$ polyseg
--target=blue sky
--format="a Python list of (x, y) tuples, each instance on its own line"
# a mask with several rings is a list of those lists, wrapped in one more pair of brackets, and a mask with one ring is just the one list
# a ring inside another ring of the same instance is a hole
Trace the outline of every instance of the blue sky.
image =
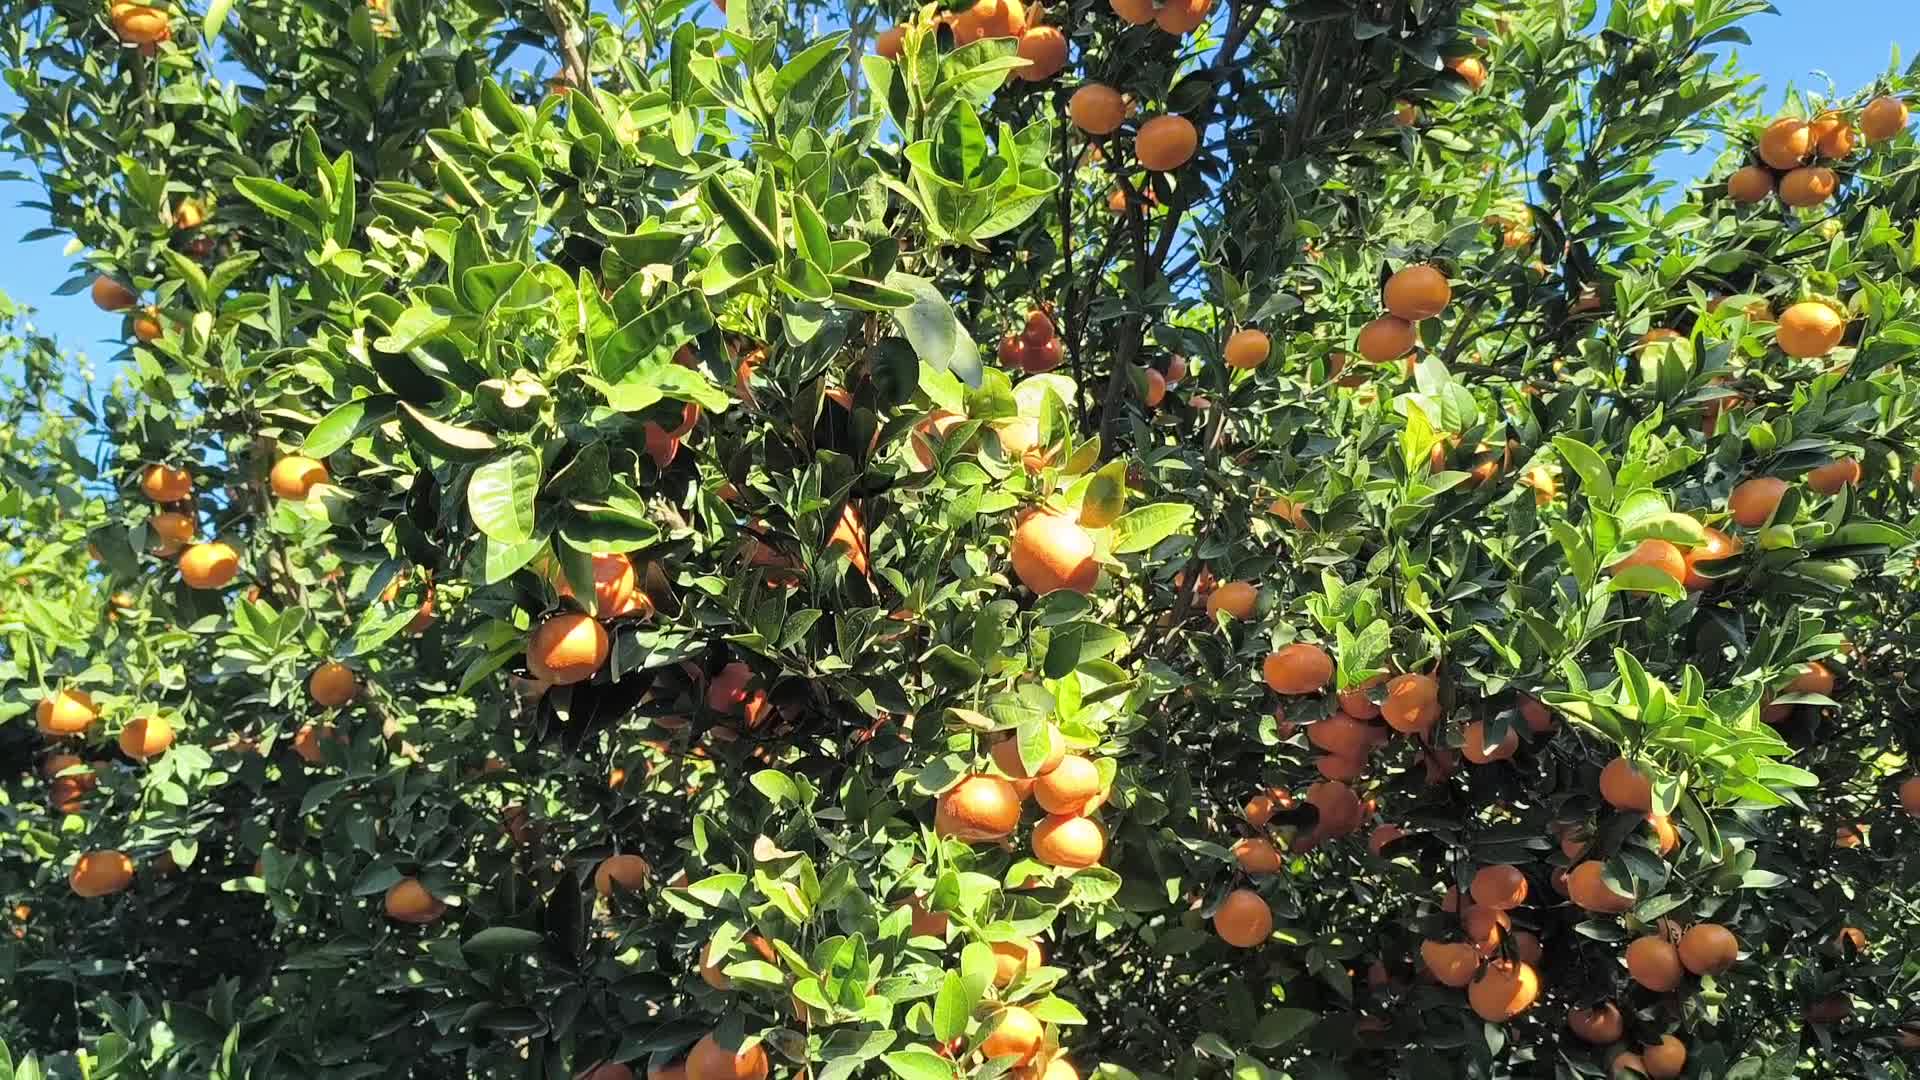
[[(1790, 85), (1824, 92), (1830, 80), (1843, 94), (1872, 80), (1887, 67), (1893, 46), (1899, 45), (1904, 65), (1920, 45), (1920, 7), (1915, 0), (1774, 0), (1784, 13), (1746, 21), (1754, 45), (1742, 51), (1744, 66), (1762, 77), (1768, 89), (1768, 106), (1778, 106)], [(100, 364), (119, 352), (120, 319), (96, 310), (85, 295), (55, 296), (52, 290), (71, 275), (71, 260), (64, 253), (64, 236), (27, 243), (15, 242), (8, 258), (0, 260), (0, 290), (37, 310), (37, 327), (54, 335), (68, 349), (85, 353)], [(43, 212), (18, 203), (40, 197), (32, 182), (0, 181), (0, 237), (15, 238), (47, 224)], [(0, 86), (0, 108), (12, 111), (18, 100)]]

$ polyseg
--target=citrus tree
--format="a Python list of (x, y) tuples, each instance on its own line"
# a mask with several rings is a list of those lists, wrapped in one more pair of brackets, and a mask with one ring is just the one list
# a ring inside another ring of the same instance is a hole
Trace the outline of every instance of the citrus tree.
[(104, 391), (22, 323), (6, 336), (4, 614), (0, 887), (8, 906), (0, 1077), (947, 1077), (1907, 1077), (1920, 1043), (1915, 517), (1920, 163), (1898, 70), (1799, 95), (1776, 117), (1730, 57), (1764, 0), (1475, 0), (1150, 0), (939, 7), (421, 0), (8, 0), (9, 146), (46, 189), (47, 232), (71, 236), (79, 290), (125, 322)]

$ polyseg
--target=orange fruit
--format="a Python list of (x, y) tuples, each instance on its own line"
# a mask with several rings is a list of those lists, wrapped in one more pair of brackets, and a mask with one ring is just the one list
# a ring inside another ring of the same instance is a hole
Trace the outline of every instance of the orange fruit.
[(1774, 192), (1774, 178), (1769, 170), (1760, 166), (1748, 165), (1737, 170), (1729, 176), (1727, 183), (1728, 196), (1738, 203), (1749, 204), (1763, 200)]
[(1422, 962), (1435, 979), (1443, 985), (1455, 988), (1464, 988), (1472, 982), (1479, 968), (1481, 957), (1473, 945), (1465, 942), (1445, 942), (1429, 939), (1422, 943), (1420, 953)]
[(1381, 707), (1371, 699), (1370, 691), (1387, 680), (1386, 673), (1379, 673), (1350, 688), (1341, 691), (1338, 696), (1340, 711), (1348, 716), (1358, 720), (1370, 720), (1378, 718), (1381, 714)]
[(1418, 341), (1412, 323), (1395, 316), (1386, 316), (1374, 320), (1362, 327), (1355, 339), (1355, 350), (1370, 362), (1384, 364), (1399, 358), (1412, 351)]
[(1098, 83), (1089, 83), (1076, 90), (1069, 100), (1068, 109), (1069, 117), (1075, 126), (1084, 132), (1094, 135), (1107, 135), (1117, 129), (1125, 119), (1127, 107), (1124, 97), (1114, 88)]
[(1544, 951), (1542, 944), (1537, 935), (1525, 930), (1515, 930), (1510, 937), (1515, 958), (1537, 970), (1543, 961)]
[(1026, 771), (1019, 752), (1018, 737), (1010, 735), (993, 744), (990, 754), (996, 766), (1007, 776), (1016, 781), (1029, 781), (1054, 771), (1065, 758), (1065, 745), (1055, 729), (1051, 742), (1051, 750), (1048, 757), (1030, 774)]
[(1865, 842), (1865, 838), (1858, 826), (1850, 824), (1841, 824), (1834, 829), (1834, 842), (1836, 847), (1849, 849), (1858, 847)]
[(1087, 868), (1098, 864), (1105, 851), (1106, 835), (1099, 823), (1091, 818), (1077, 815), (1050, 815), (1034, 826), (1032, 837), (1032, 852), (1036, 859), (1050, 866), (1074, 869)]
[(186, 469), (163, 464), (149, 465), (143, 472), (140, 484), (142, 492), (151, 500), (161, 503), (177, 502), (192, 496), (192, 474)]
[(1468, 988), (1469, 1003), (1477, 1015), (1489, 1022), (1503, 1023), (1527, 1011), (1538, 998), (1540, 987), (1538, 974), (1531, 965), (1518, 961), (1500, 959), (1489, 962)]
[(1333, 780), (1322, 780), (1308, 787), (1306, 801), (1315, 808), (1319, 816), (1314, 835), (1315, 840), (1347, 835), (1359, 829), (1365, 810), (1359, 798), (1346, 783)]
[(1604, 1002), (1588, 1007), (1570, 1009), (1567, 1020), (1568, 1028), (1576, 1038), (1593, 1045), (1606, 1045), (1617, 1041), (1624, 1035), (1624, 1020), (1617, 1006), (1610, 1002)]
[(1244, 370), (1256, 368), (1264, 364), (1270, 353), (1270, 340), (1264, 332), (1251, 328), (1244, 328), (1229, 336), (1224, 348), (1224, 358), (1229, 367)]
[(1068, 58), (1068, 42), (1060, 29), (1050, 26), (1030, 27), (1020, 35), (1017, 56), (1029, 61), (1028, 67), (1014, 70), (1016, 77), (1028, 82), (1041, 82), (1052, 78), (1065, 68)]
[(1018, 824), (1020, 813), (1020, 797), (1010, 782), (1002, 778), (984, 774), (972, 774), (941, 795), (936, 808), (935, 829), (939, 835), (969, 842), (995, 841), (1007, 837)]
[(79, 856), (70, 873), (69, 882), (72, 892), (83, 898), (94, 898), (114, 894), (124, 890), (131, 884), (134, 872), (134, 865), (130, 857), (118, 850), (107, 849), (87, 852)]
[(1418, 107), (1407, 100), (1396, 100), (1394, 112), (1394, 122), (1397, 127), (1408, 128), (1415, 126), (1419, 119), (1420, 113)]
[(1908, 109), (1904, 102), (1894, 97), (1881, 96), (1869, 103), (1862, 111), (1860, 118), (1860, 130), (1870, 143), (1884, 142), (1893, 138), (1905, 130), (1908, 123)]
[(1555, 721), (1551, 713), (1543, 703), (1531, 696), (1523, 694), (1518, 696), (1518, 707), (1523, 720), (1529, 731), (1535, 734), (1546, 734), (1554, 729)]
[(1081, 1080), (1080, 1075), (1075, 1067), (1063, 1056), (1056, 1056), (1043, 1065), (1037, 1059), (1013, 1074), (1013, 1080)]
[(738, 1053), (720, 1045), (711, 1033), (696, 1042), (689, 1052), (685, 1064), (687, 1080), (765, 1080), (769, 1070), (769, 1062), (763, 1046), (758, 1043)]
[(1471, 882), (1469, 891), (1475, 903), (1499, 911), (1509, 910), (1525, 903), (1528, 893), (1528, 884), (1525, 875), (1516, 867), (1509, 865), (1489, 865), (1477, 871)]
[(1774, 514), (1788, 486), (1785, 480), (1773, 477), (1756, 477), (1743, 482), (1734, 489), (1729, 498), (1729, 508), (1734, 522), (1743, 527), (1753, 528), (1764, 525)]
[(1344, 712), (1336, 712), (1327, 718), (1307, 725), (1306, 730), (1309, 742), (1327, 753), (1352, 757), (1363, 757), (1371, 750), (1373, 743), (1373, 730), (1371, 726), (1350, 716)]
[(1156, 17), (1156, 11), (1153, 0), (1109, 0), (1110, 6), (1115, 14), (1131, 25), (1139, 26), (1154, 22)]
[(152, 516), (147, 522), (149, 532), (156, 540), (153, 549), (156, 554), (168, 556), (179, 551), (196, 537), (197, 529), (194, 519), (189, 515), (171, 511), (163, 511)]
[(1920, 776), (1906, 778), (1898, 787), (1898, 798), (1902, 807), (1909, 815), (1920, 817)]
[(1783, 687), (1783, 692), (1790, 694), (1816, 694), (1826, 696), (1831, 695), (1836, 685), (1836, 680), (1832, 671), (1819, 661), (1812, 661), (1800, 666), (1798, 675)]
[(1467, 939), (1483, 957), (1490, 957), (1496, 954), (1507, 930), (1511, 925), (1511, 919), (1502, 911), (1476, 904), (1469, 904), (1460, 913), (1461, 925)]
[(1478, 91), (1485, 83), (1489, 75), (1483, 60), (1473, 56), (1449, 57), (1444, 62), (1444, 66), (1462, 78), (1472, 90)]
[(1635, 902), (1632, 897), (1616, 893), (1603, 879), (1603, 863), (1591, 860), (1576, 864), (1569, 872), (1566, 883), (1569, 899), (1584, 910), (1612, 914), (1619, 914), (1631, 909)]
[(1681, 1075), (1684, 1070), (1687, 1054), (1686, 1045), (1673, 1035), (1663, 1035), (1659, 1042), (1643, 1047), (1641, 1053), (1645, 1071), (1650, 1080), (1671, 1080)]
[[(1704, 543), (1688, 550), (1685, 555), (1685, 574), (1682, 584), (1690, 590), (1702, 590), (1712, 587), (1714, 579), (1703, 576), (1700, 572), (1700, 563), (1715, 563), (1739, 553), (1743, 546), (1738, 539), (1714, 528), (1705, 528), (1704, 533), (1706, 538)], [(1707, 570), (1714, 569), (1708, 565)]]
[(1669, 541), (1657, 539), (1648, 539), (1640, 542), (1625, 558), (1613, 563), (1608, 567), (1610, 574), (1617, 576), (1633, 566), (1649, 566), (1668, 576), (1677, 584), (1686, 578), (1686, 560), (1679, 548)]
[(1628, 946), (1625, 956), (1630, 976), (1644, 987), (1657, 993), (1666, 993), (1678, 987), (1684, 978), (1684, 970), (1678, 949), (1664, 938), (1656, 935), (1646, 935), (1636, 939)]
[(1004, 989), (1020, 979), (1030, 970), (1040, 967), (1043, 963), (1042, 955), (1037, 943), (1026, 937), (1018, 937), (988, 944), (995, 961), (994, 986)]
[[(633, 595), (636, 581), (636, 571), (630, 558), (624, 553), (593, 555), (592, 562), (596, 611), (603, 615), (611, 615), (621, 611)], [(557, 596), (571, 599), (575, 594), (570, 583), (562, 572), (557, 577), (555, 585)]]
[(1164, 32), (1175, 35), (1183, 35), (1197, 29), (1204, 24), (1212, 6), (1212, 0), (1164, 0), (1155, 17), (1156, 25)]
[(1809, 489), (1821, 495), (1832, 495), (1847, 487), (1857, 486), (1862, 478), (1863, 472), (1858, 460), (1851, 458), (1842, 458), (1810, 470), (1806, 478)]
[(1243, 809), (1243, 815), (1248, 822), (1256, 827), (1265, 825), (1272, 817), (1277, 809), (1291, 809), (1295, 803), (1284, 790), (1275, 788), (1256, 795), (1249, 800)]
[(312, 458), (290, 454), (274, 464), (270, 476), (270, 486), (277, 497), (289, 499), (304, 499), (313, 486), (327, 482), (329, 475), (324, 463)]
[(572, 685), (589, 679), (605, 662), (609, 649), (609, 639), (604, 627), (592, 617), (577, 612), (562, 612), (542, 621), (529, 638), (526, 661), (530, 672), (537, 680), (555, 685)]
[(1384, 851), (1387, 846), (1407, 835), (1406, 831), (1399, 826), (1391, 823), (1385, 823), (1378, 826), (1368, 835), (1368, 848), (1374, 855), (1385, 858)]
[[(1019, 1006), (1009, 1006), (1002, 1010), (992, 1029), (980, 1046), (981, 1053), (988, 1059), (1011, 1057), (1016, 1059), (1016, 1064), (1026, 1064), (1038, 1051), (1042, 1043), (1044, 1034), (1040, 1021), (1028, 1010)], [(690, 1080), (698, 1079), (690, 1073)]]
[(1449, 304), (1451, 296), (1450, 284), (1445, 274), (1432, 265), (1421, 264), (1402, 268), (1389, 278), (1384, 287), (1384, 302), (1387, 309), (1394, 317), (1410, 322), (1415, 322), (1441, 314)]
[(1793, 118), (1782, 118), (1770, 124), (1762, 134), (1757, 147), (1758, 154), (1766, 164), (1777, 170), (1795, 169), (1811, 152), (1813, 143), (1811, 127), (1805, 121)]
[(1840, 344), (1846, 329), (1845, 319), (1829, 305), (1815, 301), (1802, 301), (1787, 308), (1779, 317), (1776, 338), (1778, 345), (1788, 356), (1802, 359), (1824, 357)]
[(603, 859), (596, 867), (593, 876), (595, 891), (602, 896), (611, 896), (615, 891), (634, 892), (642, 888), (651, 872), (651, 866), (644, 858), (635, 854), (616, 854)]
[(159, 716), (147, 715), (137, 717), (126, 724), (118, 737), (118, 746), (127, 757), (142, 763), (165, 752), (174, 742), (174, 732), (169, 723)]
[(1823, 166), (1808, 166), (1794, 169), (1781, 178), (1779, 192), (1782, 203), (1789, 207), (1800, 208), (1814, 206), (1831, 198), (1837, 189), (1838, 179), (1834, 171)]
[(74, 735), (84, 732), (97, 719), (98, 713), (89, 694), (83, 691), (60, 689), (44, 698), (36, 705), (36, 722), (40, 733), (52, 736)]
[(987, 38), (1018, 36), (1024, 32), (1026, 21), (1025, 11), (1020, 0), (978, 0), (973, 6), (959, 12), (952, 20), (956, 42), (963, 45)]
[(1244, 621), (1252, 617), (1258, 604), (1259, 592), (1255, 586), (1246, 581), (1230, 581), (1220, 586), (1208, 597), (1206, 609), (1210, 618), (1224, 611), (1237, 620)]
[(1350, 781), (1358, 779), (1363, 775), (1367, 763), (1365, 757), (1354, 755), (1325, 754), (1315, 757), (1315, 765), (1319, 775), (1329, 780)]
[(1198, 146), (1198, 133), (1193, 124), (1183, 116), (1171, 114), (1154, 117), (1142, 124), (1136, 135), (1135, 144), (1136, 157), (1143, 168), (1157, 172), (1165, 172), (1177, 169), (1191, 159)]
[(919, 470), (923, 472), (931, 469), (935, 462), (935, 439), (943, 439), (952, 428), (965, 421), (965, 416), (945, 410), (937, 409), (915, 425), (909, 439), (909, 444)]
[(1485, 725), (1479, 721), (1474, 721), (1465, 728), (1461, 751), (1463, 756), (1475, 764), (1486, 764), (1511, 758), (1518, 749), (1519, 739), (1518, 732), (1510, 726), (1500, 743), (1490, 748), (1485, 745)]
[(1277, 873), (1283, 865), (1281, 854), (1271, 842), (1263, 838), (1243, 838), (1235, 843), (1231, 849), (1241, 869), (1250, 874), (1266, 874)]
[(336, 662), (328, 662), (317, 668), (310, 677), (308, 687), (310, 695), (315, 702), (324, 708), (336, 708), (352, 700), (359, 691), (358, 679), (350, 668)]
[(1268, 686), (1277, 693), (1292, 695), (1318, 693), (1324, 689), (1334, 674), (1334, 662), (1321, 646), (1296, 641), (1267, 656), (1263, 662), (1263, 676)]
[(136, 339), (143, 343), (151, 343), (163, 335), (164, 329), (159, 321), (157, 308), (150, 306), (132, 318), (131, 325), (132, 332)]
[(1851, 155), (1855, 145), (1855, 135), (1853, 127), (1842, 114), (1835, 112), (1825, 112), (1816, 117), (1811, 126), (1811, 134), (1816, 152), (1821, 157), (1831, 159), (1841, 159)]
[(1273, 918), (1271, 910), (1260, 894), (1250, 889), (1236, 889), (1225, 896), (1216, 910), (1212, 920), (1215, 931), (1225, 943), (1238, 948), (1253, 948), (1265, 942), (1272, 932)]
[(1098, 580), (1099, 568), (1094, 559), (1094, 544), (1091, 536), (1076, 523), (1063, 517), (1042, 512), (1030, 516), (1014, 530), (1011, 547), (1011, 560), (1014, 573), (1020, 583), (1041, 596), (1060, 588), (1086, 594), (1092, 591)]
[[(716, 955), (717, 938), (711, 938), (703, 945), (699, 959), (698, 972), (702, 980), (714, 989), (725, 992), (731, 989), (731, 981), (721, 968), (727, 959), (724, 954)], [(599, 876), (596, 872), (596, 885)]]
[(914, 897), (902, 904), (910, 913), (910, 936), (916, 937), (929, 936), (945, 940), (949, 927), (949, 920), (946, 913), (931, 911), (925, 906), (924, 897)]
[(430, 893), (423, 884), (413, 877), (403, 877), (388, 889), (384, 898), (385, 912), (392, 920), (414, 924), (427, 924), (437, 921), (444, 913), (446, 905)]
[(42, 775), (48, 778), (48, 799), (52, 808), (61, 813), (77, 813), (88, 795), (98, 787), (99, 776), (91, 769), (71, 775), (60, 775), (66, 770), (87, 765), (79, 756), (68, 754), (53, 754), (42, 763)]
[(1102, 788), (1101, 777), (1097, 766), (1088, 758), (1078, 755), (1069, 755), (1062, 758), (1056, 767), (1039, 776), (1035, 781), (1032, 790), (1035, 801), (1049, 814), (1065, 815), (1084, 814), (1088, 803), (1099, 798)]
[(1711, 922), (1697, 924), (1685, 932), (1678, 945), (1678, 956), (1687, 970), (1697, 975), (1718, 975), (1730, 969), (1737, 961), (1739, 944), (1734, 934), (1723, 926)]
[(170, 38), (169, 18), (164, 8), (135, 3), (116, 3), (110, 7), (110, 16), (116, 35), (124, 45), (153, 46)]
[(137, 295), (123, 283), (113, 277), (105, 275), (96, 275), (90, 287), (90, 296), (95, 305), (103, 311), (114, 312), (124, 311), (135, 306), (138, 301)]
[(1611, 1062), (1609, 1075), (1617, 1080), (1644, 1076), (1646, 1067), (1639, 1055), (1628, 1052), (1622, 1052), (1614, 1057)]
[(1645, 819), (1654, 836), (1659, 851), (1662, 856), (1671, 855), (1680, 845), (1679, 833), (1668, 817), (1664, 815), (1649, 813)]
[(304, 724), (298, 730), (292, 743), (293, 751), (308, 765), (319, 765), (324, 759), (320, 743), (322, 739), (337, 743), (344, 742), (337, 734), (331, 725)]
[(182, 552), (178, 564), (183, 582), (191, 589), (219, 589), (230, 583), (238, 573), (238, 553), (226, 543), (215, 541), (191, 545)]
[(1417, 673), (1407, 673), (1394, 678), (1387, 685), (1387, 696), (1382, 708), (1382, 714), (1391, 728), (1404, 734), (1414, 734), (1430, 730), (1440, 717), (1441, 709), (1438, 699), (1439, 685), (1432, 677)]
[(1159, 407), (1165, 397), (1167, 386), (1165, 377), (1159, 370), (1150, 367), (1143, 369), (1146, 383), (1146, 389), (1143, 398), (1143, 402), (1148, 409)]
[(1602, 796), (1609, 804), (1618, 809), (1645, 813), (1652, 809), (1652, 781), (1623, 757), (1612, 760), (1602, 771), (1599, 783)]
[(901, 25), (895, 25), (879, 32), (875, 40), (875, 50), (876, 54), (890, 60), (897, 60), (904, 42), (906, 27)]

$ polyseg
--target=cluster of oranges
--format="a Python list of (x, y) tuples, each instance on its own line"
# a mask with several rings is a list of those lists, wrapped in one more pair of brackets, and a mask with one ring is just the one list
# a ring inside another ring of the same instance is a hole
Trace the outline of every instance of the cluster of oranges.
[[(1755, 151), (1761, 163), (1744, 165), (1729, 176), (1726, 187), (1729, 197), (1740, 204), (1758, 203), (1777, 191), (1783, 204), (1795, 208), (1815, 206), (1832, 197), (1839, 182), (1834, 170), (1816, 162), (1844, 160), (1855, 151), (1856, 129), (1845, 115), (1829, 110), (1810, 121), (1789, 117), (1776, 120), (1763, 131)], [(1883, 95), (1869, 103), (1859, 114), (1859, 133), (1870, 143), (1886, 142), (1902, 132), (1908, 124), (1908, 107), (1898, 98)]]
[[(1134, 139), (1135, 156), (1142, 167), (1154, 172), (1171, 172), (1186, 164), (1198, 149), (1198, 130), (1190, 120), (1175, 112), (1149, 118), (1139, 126)], [(1131, 111), (1131, 104), (1127, 97), (1112, 87), (1090, 82), (1076, 90), (1069, 100), (1068, 118), (1081, 132), (1096, 138), (1109, 136), (1119, 129)]]
[[(963, 46), (989, 38), (1018, 38), (1017, 55), (1028, 62), (1026, 66), (1014, 69), (1013, 76), (1028, 82), (1040, 82), (1053, 78), (1067, 65), (1068, 49), (1066, 37), (1059, 28), (1041, 24), (1045, 12), (1040, 5), (1025, 6), (1021, 0), (977, 0), (971, 7), (938, 16), (934, 25), (950, 26), (957, 45)], [(879, 55), (890, 60), (898, 60), (908, 28), (901, 24), (879, 32), (874, 46)]]
[(1044, 309), (1034, 308), (1029, 312), (1023, 331), (1006, 333), (1000, 341), (997, 352), (998, 358), (1004, 366), (1031, 374), (1052, 371), (1062, 363), (1063, 348), (1052, 319)]
[[(1031, 853), (1039, 863), (1073, 871), (1098, 865), (1106, 850), (1106, 832), (1093, 815), (1108, 799), (1111, 789), (1093, 758), (1069, 752), (1058, 729), (1047, 725), (1045, 757), (1030, 768), (1023, 758), (1016, 736), (1002, 735), (990, 745), (991, 770), (971, 773), (941, 794), (936, 804), (934, 826), (940, 836), (969, 843), (1005, 843), (1021, 823), (1023, 804), (1030, 799), (1044, 814), (1031, 832)], [(1044, 1026), (1029, 1010), (1017, 1005), (1003, 1005), (979, 1050), (985, 1058), (1012, 1057), (1021, 1076), (1042, 1080), (1077, 1080), (1077, 1071), (1047, 1043)], [(995, 987), (1004, 989), (1042, 962), (1038, 944), (1024, 937), (990, 943), (996, 959)], [(939, 934), (944, 934), (945, 918), (915, 910), (915, 933), (930, 919), (939, 919)]]
[[(1656, 538), (1643, 539), (1621, 559), (1609, 565), (1609, 571), (1617, 576), (1631, 567), (1649, 566), (1688, 590), (1699, 591), (1713, 587), (1712, 565), (1742, 552), (1745, 543), (1738, 537), (1716, 528), (1705, 527), (1703, 542), (1684, 549), (1673, 541)], [(1768, 530), (1790, 485), (1782, 477), (1753, 477), (1737, 485), (1728, 496), (1727, 511), (1734, 526), (1761, 531), (1762, 544), (1776, 542)], [(1808, 472), (1806, 480), (1809, 490), (1827, 497), (1859, 483), (1863, 473), (1857, 458), (1838, 458)]]
[(1383, 289), (1383, 300), (1388, 313), (1363, 326), (1355, 339), (1355, 350), (1368, 361), (1377, 364), (1386, 364), (1408, 356), (1418, 344), (1416, 323), (1443, 313), (1451, 299), (1451, 284), (1446, 274), (1431, 264), (1418, 264), (1403, 268), (1390, 276)]
[(1108, 0), (1112, 11), (1124, 21), (1133, 26), (1155, 25), (1163, 32), (1177, 36), (1181, 36), (1196, 30), (1206, 22), (1212, 8), (1212, 0), (1164, 0), (1158, 4), (1153, 0)]

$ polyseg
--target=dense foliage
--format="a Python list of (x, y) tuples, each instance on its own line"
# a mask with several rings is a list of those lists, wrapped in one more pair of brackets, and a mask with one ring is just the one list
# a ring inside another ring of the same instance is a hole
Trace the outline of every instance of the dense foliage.
[[(1920, 148), (1905, 124), (1915, 73), (1850, 73), (1771, 118), (1730, 56), (1763, 0), (1299, 0), (1101, 0), (931, 8), (530, 0), (5, 0), (10, 148), (45, 187), (48, 231), (73, 237), (78, 290), (123, 317), (128, 345), (97, 382), (11, 311), (0, 418), (7, 581), (0, 585), (0, 890), (4, 1077), (1023, 1077), (1909, 1077), (1920, 1043), (1917, 490), (1920, 486)], [(1667, 183), (1682, 150), (1699, 183)]]

